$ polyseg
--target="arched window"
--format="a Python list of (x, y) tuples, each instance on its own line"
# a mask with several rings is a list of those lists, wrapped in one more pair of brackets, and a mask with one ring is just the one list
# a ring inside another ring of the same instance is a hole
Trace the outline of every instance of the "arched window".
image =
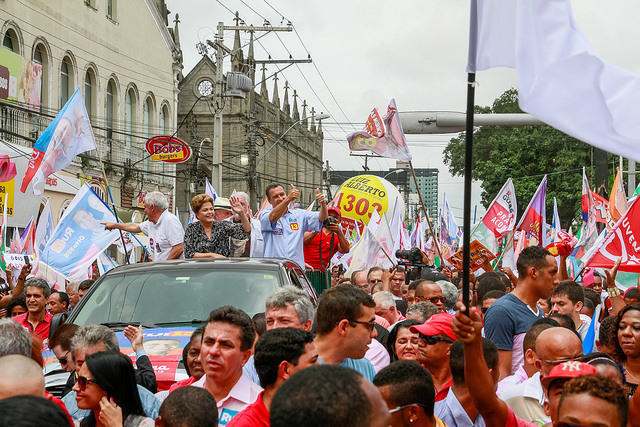
[(8, 29), (4, 35), (2, 45), (9, 50), (15, 53), (19, 53), (19, 43), (17, 35), (13, 29)]
[(105, 114), (106, 118), (106, 136), (109, 140), (113, 139), (114, 120), (116, 116), (115, 111), (116, 105), (115, 101), (116, 91), (115, 81), (111, 80), (110, 79), (107, 85), (106, 96)]
[[(153, 101), (151, 97), (147, 97), (143, 105), (143, 128), (145, 137), (147, 138), (151, 137), (151, 129), (153, 125), (153, 116), (154, 110), (153, 105)], [(149, 156), (144, 153), (145, 156), (143, 164), (144, 171), (150, 171), (151, 169), (155, 169), (155, 165), (153, 163), (150, 168), (149, 162), (150, 162)]]
[(50, 60), (47, 51), (45, 47), (42, 43), (38, 43), (35, 47), (33, 53), (33, 61), (38, 64), (42, 66), (41, 80), (40, 99), (40, 107), (44, 106), (46, 108), (50, 107), (49, 94), (49, 75), (50, 71), (49, 68)]
[(60, 71), (60, 107), (61, 109), (68, 100), (72, 94), (72, 90), (74, 86), (74, 79), (73, 66), (71, 60), (68, 56), (65, 56), (62, 61)]
[(94, 98), (94, 90), (95, 80), (93, 74), (89, 68), (85, 73), (84, 90), (84, 98), (86, 110), (89, 117), (93, 117), (95, 113), (93, 110)]
[(163, 105), (160, 112), (160, 133), (165, 136), (168, 132), (170, 127), (170, 118), (168, 109), (167, 105)]
[(133, 88), (129, 88), (125, 95), (125, 155), (127, 159), (131, 159), (132, 138), (133, 128), (133, 124), (136, 119), (136, 96), (135, 92)]

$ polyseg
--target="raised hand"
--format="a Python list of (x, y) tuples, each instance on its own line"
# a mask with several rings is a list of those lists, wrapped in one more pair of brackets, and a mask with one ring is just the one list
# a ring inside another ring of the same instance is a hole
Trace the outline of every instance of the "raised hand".
[(320, 204), (326, 204), (326, 201), (324, 196), (317, 187), (316, 189), (316, 201)]
[(290, 184), (291, 187), (290, 192), (288, 198), (289, 196), (290, 201), (293, 201), (299, 198), (300, 196), (300, 191), (295, 188), (293, 184)]

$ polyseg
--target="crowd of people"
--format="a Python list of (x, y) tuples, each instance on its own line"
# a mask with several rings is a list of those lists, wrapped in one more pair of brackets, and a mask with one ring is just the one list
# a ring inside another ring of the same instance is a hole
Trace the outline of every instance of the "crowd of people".
[[(640, 306), (636, 287), (623, 294), (615, 285), (617, 265), (603, 277), (590, 271), (579, 283), (568, 278), (560, 263), (543, 247), (527, 247), (519, 254), (516, 271), (493, 271), (487, 264), (484, 273), (471, 276), (469, 308), (462, 303), (461, 278), (456, 268), (423, 268), (412, 281), (402, 266), (387, 270), (378, 267), (354, 272), (347, 278), (339, 267), (331, 267), (332, 287), (321, 293), (315, 305), (307, 291), (290, 285), (279, 289), (264, 301), (264, 312), (251, 315), (234, 306), (213, 306), (205, 325), (193, 331), (180, 361), (189, 377), (159, 391), (152, 365), (144, 347), (142, 327), (129, 325), (123, 331), (134, 353), (123, 356), (114, 331), (103, 325), (78, 326), (61, 322), (94, 281), (70, 282), (64, 291), (52, 291), (45, 280), (30, 277), (30, 266), (24, 266), (11, 293), (0, 300), (6, 318), (0, 319), (0, 426), (6, 426), (298, 426), (613, 426), (640, 425), (640, 395), (634, 394), (640, 381)], [(267, 194), (273, 209), (263, 209), (255, 220), (238, 193), (227, 201), (232, 213), (225, 219), (225, 199), (195, 196), (192, 207), (199, 221), (190, 224), (181, 242), (168, 230), (174, 223), (161, 197), (148, 196), (145, 207), (149, 220), (141, 224), (108, 224), (104, 226), (148, 234), (156, 249), (152, 260), (184, 256), (227, 257), (235, 248), (220, 241), (244, 240), (243, 252), (256, 251), (261, 241), (263, 255), (291, 258), (308, 265), (307, 253), (319, 262), (311, 267), (328, 268), (324, 253), (305, 250), (305, 242), (323, 241), (340, 251), (345, 239), (327, 218), (340, 218), (318, 191), (319, 213), (291, 208), (297, 189), (286, 195), (282, 186), (269, 186)], [(62, 368), (71, 374), (59, 397), (45, 390), (42, 350), (45, 345), (53, 351)], [(263, 239), (252, 236), (258, 221)]]

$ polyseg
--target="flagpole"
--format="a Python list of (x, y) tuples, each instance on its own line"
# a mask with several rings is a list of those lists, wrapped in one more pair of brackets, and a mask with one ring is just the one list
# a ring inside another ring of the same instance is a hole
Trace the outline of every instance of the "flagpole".
[[(110, 188), (104, 167), (99, 150), (96, 144), (96, 151), (97, 155), (101, 168), (102, 173), (107, 187), (107, 191), (112, 205), (113, 212), (116, 218), (116, 222), (120, 222), (114, 202), (113, 198), (111, 194)], [(129, 254), (128, 254), (122, 230), (118, 229), (119, 231), (120, 237), (125, 255), (126, 264), (130, 264), (129, 259)]]
[(467, 101), (466, 120), (465, 143), (464, 193), (464, 213), (463, 226), (464, 230), (463, 243), (463, 250), (462, 301), (466, 309), (469, 310), (470, 292), (469, 288), (470, 272), (470, 239), (471, 235), (470, 231), (471, 223), (471, 198), (472, 176), (473, 146), (474, 110), (475, 84), (475, 72), (468, 73), (467, 88)]
[(434, 232), (429, 218), (429, 214), (427, 210), (423, 201), (417, 180), (413, 166), (411, 161), (409, 161), (410, 168), (416, 188), (422, 207), (424, 211), (428, 226), (432, 236), (434, 237), (433, 241), (439, 256), (442, 261), (442, 265), (444, 265), (445, 260), (443, 259), (437, 238)]
[(515, 231), (514, 231), (504, 247), (502, 252), (496, 261), (494, 271), (495, 271), (503, 257), (507, 250), (510, 244), (511, 245), (513, 246)]

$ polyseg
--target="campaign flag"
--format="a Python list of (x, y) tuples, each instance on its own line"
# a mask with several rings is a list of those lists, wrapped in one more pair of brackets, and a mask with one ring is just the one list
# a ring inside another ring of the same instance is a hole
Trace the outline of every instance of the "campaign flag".
[(538, 246), (544, 246), (545, 242), (543, 239), (545, 237), (542, 232), (542, 225), (546, 223), (546, 216), (545, 201), (547, 181), (547, 176), (545, 175), (530, 202), (516, 228), (522, 230), (536, 238)]
[(499, 192), (490, 205), (485, 215), (482, 220), (483, 224), (493, 232), (496, 237), (502, 237), (507, 233), (514, 230), (517, 214), (517, 203), (514, 185), (509, 177)]
[(258, 210), (254, 216), (254, 218), (258, 218), (260, 213), (263, 209), (267, 209), (271, 208), (271, 204), (268, 202), (268, 198), (265, 196), (261, 204), (260, 205)]
[(595, 207), (595, 202), (587, 180), (585, 169), (583, 166), (582, 204), (582, 218), (585, 225), (578, 246), (590, 239), (596, 229), (596, 223), (597, 221)]
[(22, 247), (22, 253), (29, 255), (35, 255), (34, 245), (35, 247), (35, 225), (34, 221), (33, 216), (23, 231), (20, 236)]
[(602, 243), (583, 264), (587, 267), (595, 267), (612, 268), (617, 260), (622, 256), (622, 259), (619, 270), (638, 273), (640, 270), (640, 205), (637, 198), (623, 216), (608, 233)]
[(108, 271), (118, 266), (118, 263), (116, 262), (103, 251), (98, 255), (97, 260), (97, 264), (99, 272), (101, 276), (105, 274)]
[(558, 210), (557, 201), (555, 197), (554, 198), (554, 207), (552, 225), (552, 241), (554, 242), (558, 242), (562, 240), (559, 236), (558, 238), (558, 232), (562, 230), (561, 229), (559, 214)]
[(37, 256), (40, 256), (46, 245), (52, 235), (55, 228), (51, 211), (50, 199), (48, 199), (40, 215), (35, 232), (35, 252)]
[(574, 19), (570, 0), (531, 1), (527, 0), (472, 0), (468, 72), (475, 72), (499, 66), (515, 68), (518, 76), (519, 105), (522, 110), (533, 115), (545, 123), (575, 138), (612, 153), (640, 161), (640, 152), (637, 148), (640, 122), (637, 118), (637, 101), (640, 97), (640, 76), (606, 62), (596, 53)]
[(69, 205), (41, 255), (41, 262), (70, 279), (84, 276), (88, 268), (98, 255), (117, 239), (120, 235), (118, 230), (106, 231), (101, 222), (117, 222), (115, 215), (98, 195), (85, 183)]
[(206, 178), (205, 193), (214, 199), (214, 203), (218, 196), (215, 189), (212, 186), (208, 179), (209, 178)]
[(54, 119), (37, 140), (21, 186), (20, 191), (24, 193), (31, 182), (33, 182), (33, 195), (41, 195), (46, 178), (50, 175), (69, 166), (76, 155), (96, 148), (94, 136), (82, 96), (79, 87)]
[(626, 195), (624, 188), (623, 181), (621, 178), (619, 169), (618, 167), (617, 172), (610, 195), (608, 215), (607, 229), (610, 230), (626, 211), (628, 207)]
[(419, 247), (420, 249), (420, 241), (419, 232), (420, 228), (421, 216), (418, 216), (413, 226), (413, 228), (410, 235), (410, 241), (411, 247)]
[(2, 271), (6, 271), (6, 266), (4, 258), (5, 250), (6, 235), (7, 213), (7, 209), (9, 193), (7, 193), (4, 200), (3, 209), (2, 221), (0, 225), (0, 239), (1, 237), (0, 246), (0, 267)]
[(198, 221), (196, 217), (194, 212), (193, 211), (190, 202), (189, 204), (189, 216), (188, 223), (190, 224), (194, 222)]
[(412, 157), (408, 147), (396, 106), (395, 99), (391, 99), (386, 115), (382, 119), (382, 126), (379, 122), (380, 116), (376, 109), (373, 110), (366, 122), (366, 130), (352, 133), (346, 136), (350, 149), (354, 151), (371, 151), (383, 157), (392, 158), (396, 159), (402, 162), (410, 162)]
[[(386, 218), (386, 213), (382, 217), (375, 232), (375, 238), (381, 248), (376, 253), (376, 257), (373, 264), (369, 266), (379, 266), (386, 269), (392, 267), (396, 260), (394, 251), (395, 241), (394, 235), (392, 234), (389, 223)], [(399, 238), (399, 235), (395, 235)], [(374, 215), (372, 215), (373, 220)]]
[[(443, 196), (443, 205), (442, 214), (444, 222), (446, 227), (443, 238), (446, 238), (448, 243), (453, 247), (457, 246), (459, 238), (461, 237), (458, 225), (452, 212), (445, 193)], [(441, 229), (441, 235), (443, 233)]]
[(354, 246), (350, 252), (351, 256), (349, 267), (345, 273), (345, 277), (349, 277), (354, 272), (359, 270), (368, 269), (377, 264), (378, 257), (381, 252), (381, 245), (371, 231), (368, 226), (364, 228), (360, 241)]
[(594, 207), (596, 215), (596, 222), (606, 224), (607, 222), (607, 213), (609, 210), (609, 201), (603, 197), (591, 190), (591, 194), (594, 202)]
[(14, 231), (13, 236), (10, 243), (10, 253), (13, 254), (21, 254), (23, 249), (22, 241), (20, 237), (20, 235), (17, 228), (14, 228)]

